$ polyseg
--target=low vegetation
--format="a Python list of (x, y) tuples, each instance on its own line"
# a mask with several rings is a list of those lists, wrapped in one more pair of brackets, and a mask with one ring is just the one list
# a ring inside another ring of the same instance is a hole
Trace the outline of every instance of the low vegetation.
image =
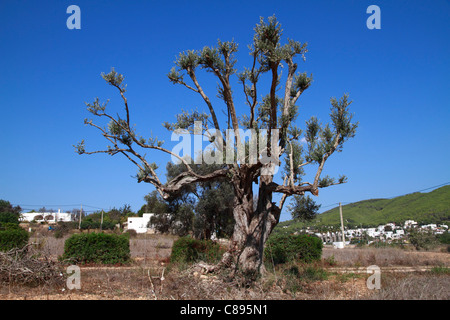
[(82, 264), (91, 263), (114, 264), (119, 264), (128, 263), (130, 260), (130, 254), (129, 237), (125, 235), (121, 235), (101, 233), (88, 233), (86, 234), (74, 234), (65, 241), (64, 253), (60, 259), (69, 261), (72, 263), (78, 263)]
[(29, 233), (21, 228), (18, 224), (14, 223), (6, 222), (8, 223), (0, 223), (0, 251), (8, 251), (15, 248), (21, 248), (27, 245), (29, 238)]
[(287, 235), (275, 234), (270, 237), (266, 244), (265, 251), (265, 259), (270, 261), (275, 264), (279, 264), (294, 261), (310, 262), (318, 260), (321, 258), (323, 245), (321, 240), (317, 237), (306, 235)]
[[(73, 236), (66, 235), (62, 238), (55, 238), (50, 232), (32, 238), (27, 250), (28, 254), (19, 260), (9, 260), (8, 264), (2, 260), (1, 264), (4, 269), (0, 294), (1, 299), (32, 299), (36, 298), (55, 299), (197, 299), (229, 299), (233, 300), (274, 299), (280, 300), (293, 299), (382, 299), (422, 298), (447, 299), (449, 295), (444, 286), (448, 281), (448, 256), (447, 252), (407, 250), (396, 248), (348, 248), (341, 250), (325, 247), (321, 249), (321, 258), (306, 262), (296, 259), (274, 265), (270, 259), (265, 261), (266, 274), (250, 286), (244, 286), (235, 279), (223, 280), (220, 276), (203, 272), (199, 262), (217, 258), (218, 244), (211, 241), (203, 242), (189, 238), (156, 234), (138, 235), (132, 238), (127, 237), (130, 251), (130, 258), (126, 268), (116, 265), (105, 265), (101, 262), (79, 263), (81, 270), (81, 290), (68, 290), (64, 285), (64, 269), (67, 265), (57, 261), (56, 256), (64, 254), (64, 243)], [(382, 273), (382, 283), (381, 290), (368, 290), (366, 285), (367, 273), (338, 273), (337, 268), (356, 267), (364, 268), (375, 263), (382, 268), (394, 266), (429, 266), (428, 271), (411, 273)], [(52, 272), (27, 274), (22, 277), (9, 277), (8, 275), (24, 269), (40, 270), (41, 266), (54, 271), (53, 276), (48, 277)], [(198, 259), (186, 259), (180, 251), (177, 258), (170, 259), (182, 248), (189, 248)], [(85, 233), (75, 235), (95, 237), (96, 233)], [(105, 268), (89, 268), (101, 264)], [(184, 261), (182, 268), (174, 267), (182, 265), (178, 261)], [(397, 287), (404, 288), (404, 292)]]
[(192, 263), (202, 261), (210, 263), (217, 263), (220, 259), (227, 248), (222, 247), (216, 242), (209, 240), (202, 240), (194, 239), (190, 237), (182, 237), (174, 242), (170, 259), (171, 263), (183, 263), (181, 264)]

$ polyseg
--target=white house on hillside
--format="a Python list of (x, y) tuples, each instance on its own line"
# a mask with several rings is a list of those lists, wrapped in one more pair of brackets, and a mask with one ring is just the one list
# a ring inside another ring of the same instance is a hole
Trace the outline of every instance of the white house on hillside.
[(22, 221), (32, 222), (30, 221), (42, 222), (46, 221), (47, 222), (53, 222), (53, 223), (61, 221), (65, 222), (69, 222), (72, 221), (72, 217), (71, 213), (61, 212), (59, 208), (57, 212), (42, 212), (22, 213), (19, 220)]
[(416, 221), (412, 220), (406, 220), (404, 223), (404, 227), (407, 228), (415, 227), (419, 224)]

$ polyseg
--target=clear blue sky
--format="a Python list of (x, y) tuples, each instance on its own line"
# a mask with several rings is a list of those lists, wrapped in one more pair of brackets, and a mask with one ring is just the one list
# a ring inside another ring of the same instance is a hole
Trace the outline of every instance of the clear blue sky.
[[(84, 104), (98, 97), (103, 101), (109, 98), (112, 110), (122, 111), (119, 95), (99, 75), (113, 67), (125, 75), (132, 121), (142, 135), (154, 134), (171, 146), (169, 132), (161, 127), (162, 121), (173, 121), (176, 113), (183, 109), (204, 108), (202, 101), (191, 91), (171, 84), (166, 76), (179, 52), (215, 44), (218, 38), (224, 41), (233, 39), (240, 44), (237, 68), (241, 70), (250, 63), (247, 46), (252, 41), (253, 29), (260, 16), (267, 17), (275, 14), (284, 31), (284, 40), (291, 38), (309, 44), (306, 62), (300, 62), (298, 70), (313, 73), (314, 83), (297, 103), (301, 106), (298, 122), (300, 126), (314, 114), (327, 123), (330, 97), (349, 93), (355, 118), (360, 124), (356, 137), (348, 142), (342, 153), (333, 154), (323, 172), (331, 176), (348, 175), (348, 184), (322, 189), (316, 201), (325, 207), (338, 202), (352, 202), (369, 198), (390, 197), (423, 189), (450, 181), (449, 159), (450, 81), (450, 2), (441, 0), (431, 1), (280, 1), (80, 1), (29, 1), (1, 0), (0, 5), (0, 106), (1, 112), (0, 141), (0, 198), (28, 209), (49, 208), (73, 209), (72, 204), (81, 204), (107, 209), (129, 204), (137, 211), (144, 203), (143, 196), (155, 189), (150, 184), (139, 184), (131, 176), (136, 173), (135, 166), (123, 157), (102, 155), (82, 156), (75, 153), (72, 145), (85, 138), (89, 150), (106, 145), (97, 132), (83, 124), (83, 119), (89, 116)], [(366, 26), (367, 6), (377, 4), (381, 10), (381, 30), (369, 30)], [(81, 8), (81, 30), (68, 30), (66, 8), (73, 3)], [(160, 164), (162, 175), (169, 156), (156, 151), (147, 154), (149, 158)], [(215, 97), (216, 79), (206, 87), (210, 96)], [(289, 213), (284, 211), (280, 220), (290, 219)], [(211, 79), (209, 74), (201, 77), (202, 82)], [(242, 99), (238, 104), (244, 110)]]

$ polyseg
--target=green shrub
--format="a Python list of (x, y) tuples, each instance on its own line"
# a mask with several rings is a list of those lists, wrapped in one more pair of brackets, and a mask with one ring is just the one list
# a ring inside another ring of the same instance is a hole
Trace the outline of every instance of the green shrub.
[(0, 223), (12, 223), (19, 224), (18, 217), (18, 215), (10, 212), (0, 212)]
[(19, 227), (11, 227), (9, 228), (5, 228), (4, 230), (0, 230), (0, 251), (8, 251), (14, 248), (21, 248), (28, 244), (29, 236), (28, 232), (24, 230)]
[(320, 281), (325, 280), (328, 278), (328, 274), (323, 268), (311, 266), (307, 266), (307, 267), (303, 269), (299, 276), (299, 278), (300, 278), (306, 281)]
[(18, 225), (20, 224), (8, 222), (0, 222), (0, 231), (7, 230), (24, 230)]
[(122, 235), (98, 233), (90, 233), (86, 234), (74, 234), (65, 241), (64, 252), (61, 260), (69, 260), (73, 263), (101, 263), (105, 264), (126, 263), (130, 261), (130, 250), (129, 239), (126, 235)]
[(83, 230), (95, 229), (99, 229), (100, 227), (100, 223), (99, 221), (83, 220), (80, 225), (80, 228)]
[(450, 244), (450, 234), (448, 231), (438, 236), (438, 241), (439, 239), (440, 243), (445, 244)]
[(207, 262), (212, 263), (219, 261), (225, 251), (219, 244), (213, 241), (209, 240), (199, 240), (188, 237), (182, 237), (175, 241), (172, 247), (171, 262), (180, 263), (192, 263), (198, 261), (203, 261)]
[(412, 230), (409, 235), (409, 240), (412, 245), (418, 250), (429, 250), (435, 248), (439, 243), (437, 236), (435, 235), (430, 231), (422, 231)]
[(441, 266), (436, 266), (438, 267), (433, 267), (430, 272), (434, 274), (439, 274), (450, 275), (450, 269), (449, 267)]
[(293, 264), (282, 265), (283, 278), (279, 283), (285, 292), (288, 291), (295, 293), (303, 290), (308, 287), (308, 283), (318, 281), (322, 281), (327, 279), (329, 275), (323, 268), (312, 265), (311, 264), (300, 266)]
[(115, 227), (115, 223), (113, 222), (108, 221), (104, 221), (102, 225), (100, 221), (95, 221), (86, 219), (81, 222), (80, 227), (83, 230), (98, 229), (102, 228), (102, 230), (113, 230)]
[(321, 240), (318, 237), (306, 235), (286, 235), (278, 234), (270, 236), (266, 243), (264, 256), (266, 260), (277, 264), (286, 263), (292, 261), (300, 261), (308, 263), (321, 258), (323, 245)]

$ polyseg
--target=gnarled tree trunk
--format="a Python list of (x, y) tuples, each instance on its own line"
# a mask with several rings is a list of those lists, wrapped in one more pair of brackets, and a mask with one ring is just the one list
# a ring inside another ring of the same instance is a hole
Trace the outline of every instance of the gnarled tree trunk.
[(272, 193), (267, 187), (272, 181), (273, 176), (261, 176), (260, 181), (258, 197), (258, 201), (254, 203), (251, 174), (245, 173), (247, 177), (236, 181), (234, 185), (235, 191), (234, 209), (233, 211), (235, 222), (234, 230), (230, 245), (222, 260), (220, 265), (224, 265), (234, 268), (234, 272), (238, 272), (251, 278), (255, 278), (264, 271), (263, 259), (264, 245), (279, 220), (280, 209), (272, 202)]

